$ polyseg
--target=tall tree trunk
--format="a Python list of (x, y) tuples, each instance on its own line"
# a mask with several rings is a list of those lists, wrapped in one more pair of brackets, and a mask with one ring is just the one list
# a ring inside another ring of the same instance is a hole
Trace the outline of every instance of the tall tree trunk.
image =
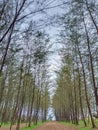
[(95, 27), (97, 33), (98, 35), (98, 27), (96, 22), (93, 16), (91, 11), (87, 0), (85, 0), (86, 2), (86, 6), (89, 13), (91, 19)]
[(41, 95), (40, 97), (40, 92), (38, 92), (37, 102), (37, 106), (36, 111), (34, 117), (34, 124), (37, 125), (38, 117), (40, 105)]
[(93, 63), (92, 55), (90, 45), (90, 41), (87, 29), (85, 22), (84, 20), (84, 22), (85, 30), (87, 39), (87, 43), (89, 55), (90, 62), (91, 68), (92, 78), (94, 91), (95, 96), (96, 106), (97, 118), (98, 116), (98, 91), (95, 80), (94, 68)]
[(20, 76), (18, 90), (16, 100), (16, 104), (14, 109), (13, 114), (11, 118), (10, 130), (12, 129), (12, 126), (14, 122), (14, 118), (18, 107), (19, 98), (20, 96), (20, 92), (22, 80), (23, 68), (23, 62), (20, 69)]
[(5, 50), (4, 54), (2, 58), (2, 61), (0, 69), (0, 76), (1, 74), (2, 73), (5, 62), (8, 51), (11, 40), (12, 34), (13, 34), (14, 24), (11, 28), (10, 33), (9, 35), (7, 44)]
[(82, 59), (81, 53), (78, 46), (76, 47), (78, 47), (78, 51), (80, 60), (82, 67), (83, 76), (84, 84), (85, 93), (87, 105), (89, 112), (91, 120), (92, 126), (94, 129), (96, 126), (95, 124), (94, 121), (91, 110), (89, 101), (87, 91), (87, 87), (86, 78), (84, 66)]
[(28, 126), (29, 128), (31, 126), (31, 122), (32, 114), (33, 106), (35, 94), (35, 86), (34, 86), (32, 94), (31, 106), (30, 111), (29, 117)]
[[(74, 112), (75, 110), (74, 114), (75, 112), (74, 117), (75, 118), (74, 121), (77, 126), (78, 124), (77, 111), (78, 110), (77, 105), (77, 96), (76, 87), (76, 83), (75, 74), (73, 70), (74, 80), (74, 86), (73, 84), (74, 89), (73, 87), (74, 93), (74, 102), (75, 100), (74, 107)], [(74, 64), (73, 67), (74, 69)]]
[[(25, 93), (23, 92), (21, 105), (20, 108), (20, 110), (17, 123), (16, 130), (19, 130), (20, 128), (20, 124), (22, 111), (24, 103), (25, 95)], [(23, 89), (23, 91), (24, 91), (24, 90)]]
[[(8, 72), (8, 68), (7, 66), (5, 77), (3, 78), (1, 83), (0, 84), (0, 104), (1, 104), (4, 91), (5, 85), (5, 81), (7, 77)], [(0, 74), (0, 78), (4, 75)]]
[[(79, 69), (78, 67), (78, 71), (79, 81), (78, 87), (79, 91), (79, 94), (80, 106), (82, 116), (85, 127), (87, 126), (87, 125), (84, 114), (83, 109), (82, 99), (81, 86), (81, 78), (79, 70)], [(78, 65), (77, 64), (77, 66), (78, 66)]]

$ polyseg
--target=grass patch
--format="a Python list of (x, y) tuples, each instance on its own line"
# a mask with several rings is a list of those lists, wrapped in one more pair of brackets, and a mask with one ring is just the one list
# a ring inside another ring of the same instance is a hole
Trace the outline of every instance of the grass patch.
[(97, 128), (93, 129), (90, 122), (89, 125), (87, 122), (87, 127), (85, 127), (83, 121), (79, 121), (79, 125), (72, 124), (72, 122), (60, 122), (63, 124), (67, 126), (70, 126), (77, 127), (78, 130), (98, 130), (98, 119), (95, 119), (95, 123)]
[(31, 127), (26, 126), (26, 127), (19, 129), (22, 130), (31, 130), (40, 126), (45, 123), (40, 122), (39, 121), (37, 125), (31, 124)]
[[(2, 123), (3, 128), (4, 127), (6, 127), (10, 126), (10, 122), (6, 122), (8, 123)], [(0, 124), (1, 124), (1, 123), (0, 122)]]
[[(92, 122), (87, 123), (87, 127), (84, 127), (84, 125), (83, 121), (79, 121), (79, 124), (78, 129), (81, 130), (98, 130), (98, 119), (94, 119), (96, 120), (94, 121), (97, 128), (93, 129), (91, 123)], [(86, 122), (88, 122), (87, 120)]]

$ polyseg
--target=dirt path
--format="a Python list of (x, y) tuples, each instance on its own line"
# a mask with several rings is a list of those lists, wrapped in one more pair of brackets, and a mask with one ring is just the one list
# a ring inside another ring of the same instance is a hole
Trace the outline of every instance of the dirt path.
[[(33, 130), (77, 130), (77, 128), (69, 126), (65, 126), (64, 124), (61, 124), (57, 122), (49, 122)], [(4, 127), (1, 127), (0, 130), (9, 130), (8, 126), (7, 128), (5, 127)], [(26, 124), (22, 124), (21, 127), (21, 128), (26, 126)], [(12, 130), (15, 130), (16, 126), (13, 126)], [(31, 130), (32, 130), (32, 129), (31, 128)]]
[(63, 124), (61, 124), (57, 122), (49, 122), (33, 130), (77, 130), (77, 128), (68, 126), (66, 126)]

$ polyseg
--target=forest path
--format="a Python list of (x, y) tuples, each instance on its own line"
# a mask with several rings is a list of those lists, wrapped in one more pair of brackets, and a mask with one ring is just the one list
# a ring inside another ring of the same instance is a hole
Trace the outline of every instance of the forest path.
[(77, 130), (77, 128), (71, 126), (67, 126), (63, 124), (61, 124), (57, 122), (49, 122), (33, 130)]
[[(54, 121), (53, 123), (53, 121), (51, 122), (45, 123), (45, 124), (37, 128), (33, 129), (34, 130), (77, 130), (77, 128), (76, 127), (68, 126), (65, 125)], [(9, 130), (9, 127), (1, 127), (0, 130)], [(21, 124), (20, 126), (21, 128), (26, 126), (26, 124)], [(16, 129), (16, 125), (13, 125), (13, 126), (12, 130), (15, 130)], [(32, 129), (31, 128), (31, 130), (32, 130)]]

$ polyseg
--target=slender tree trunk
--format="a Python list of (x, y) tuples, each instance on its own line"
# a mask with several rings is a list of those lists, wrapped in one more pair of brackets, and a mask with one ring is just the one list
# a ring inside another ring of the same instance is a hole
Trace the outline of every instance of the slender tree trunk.
[(27, 116), (26, 123), (26, 127), (28, 124), (29, 118), (30, 108), (31, 106), (30, 105), (31, 101), (29, 96), (29, 102), (27, 112), (26, 118)]
[(11, 29), (10, 36), (9, 34), (7, 45), (5, 49), (5, 52), (2, 59), (2, 63), (0, 69), (0, 75), (1, 75), (5, 62), (7, 54), (11, 40), (12, 35), (14, 27), (14, 24)]
[(82, 100), (81, 95), (82, 97), (81, 90), (81, 79), (79, 71), (79, 70), (78, 68), (79, 81), (78, 90), (79, 88), (79, 94), (80, 106), (81, 112), (83, 119), (83, 121), (86, 128), (87, 125), (84, 114), (83, 109)]
[[(74, 80), (74, 89), (73, 87), (74, 91), (74, 102), (75, 100), (74, 107), (75, 112), (74, 119), (75, 117), (74, 121), (75, 119), (75, 124), (78, 125), (77, 110), (78, 109), (77, 106), (77, 94), (76, 89), (76, 85), (75, 81), (76, 83), (75, 78), (75, 74), (73, 70)], [(74, 64), (73, 67), (74, 69)]]
[(84, 22), (85, 30), (87, 39), (87, 43), (89, 55), (90, 62), (91, 68), (92, 78), (94, 90), (95, 98), (96, 104), (96, 108), (97, 116), (98, 118), (98, 90), (96, 86), (95, 78), (94, 69), (92, 56), (91, 52), (90, 43), (89, 37), (87, 29), (85, 22), (84, 20)]
[(86, 78), (84, 66), (81, 55), (81, 53), (78, 46), (77, 45), (78, 48), (79, 56), (82, 67), (83, 76), (84, 84), (85, 93), (87, 105), (89, 112), (91, 120), (92, 126), (94, 129), (96, 127), (94, 122), (91, 110), (89, 101), (88, 97), (87, 90)]
[[(37, 121), (38, 121), (38, 113), (39, 113), (40, 102), (41, 98), (40, 95), (38, 94), (38, 97), (37, 97), (38, 99), (37, 99), (37, 108), (36, 108), (35, 116), (34, 116), (34, 124), (37, 125)], [(39, 93), (39, 92), (38, 92)]]
[(16, 100), (16, 104), (14, 109), (13, 114), (11, 118), (10, 130), (12, 129), (12, 126), (14, 122), (14, 118), (16, 113), (17, 107), (18, 109), (18, 105), (20, 94), (21, 84), (22, 80), (23, 68), (23, 62), (20, 69), (20, 78), (18, 90)]
[(32, 115), (33, 106), (35, 94), (35, 85), (33, 89), (32, 96), (31, 105), (29, 118), (28, 127), (32, 126), (31, 125), (31, 121)]
[[(8, 71), (8, 67), (7, 67), (5, 76), (3, 80), (0, 84), (0, 105), (1, 103), (4, 91), (5, 85), (5, 81), (7, 77)], [(4, 75), (0, 74), (0, 78), (1, 77)]]
[(16, 130), (19, 130), (20, 128), (20, 124), (22, 111), (24, 103), (25, 95), (25, 93), (23, 93), (21, 105), (19, 114), (17, 123)]
[(88, 3), (88, 2), (89, 1), (85, 0), (86, 2), (86, 6), (89, 13), (91, 19), (94, 25), (97, 32), (98, 35), (98, 27), (96, 22), (93, 16), (89, 6)]

